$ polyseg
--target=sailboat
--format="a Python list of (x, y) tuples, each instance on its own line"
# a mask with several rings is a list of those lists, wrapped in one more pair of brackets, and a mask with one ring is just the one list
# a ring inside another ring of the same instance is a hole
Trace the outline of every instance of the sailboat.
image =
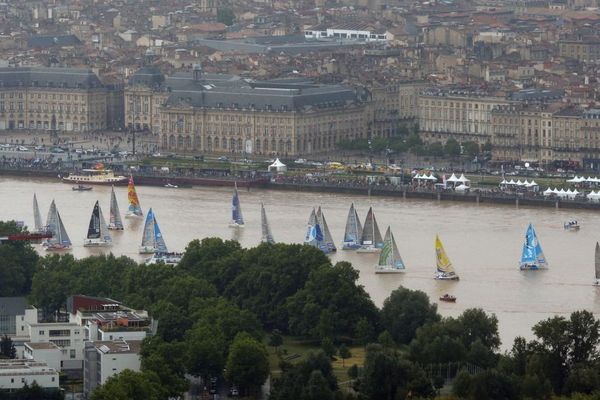
[(316, 216), (318, 222), (321, 227), (323, 234), (323, 240), (320, 246), (325, 253), (336, 252), (337, 250), (331, 234), (328, 227), (324, 214), (319, 206), (317, 211)]
[(595, 252), (595, 275), (596, 279), (595, 284), (596, 286), (600, 286), (600, 245), (597, 241)]
[(261, 203), (261, 221), (262, 237), (261, 241), (265, 243), (274, 244), (275, 242), (269, 225), (268, 222), (265, 209), (263, 203)]
[(237, 189), (237, 184), (235, 184), (234, 189), (232, 200), (232, 219), (229, 225), (231, 227), (243, 227), (244, 223), (239, 197)]
[(455, 272), (453, 267), (445, 251), (441, 241), (438, 235), (436, 235), (435, 245), (436, 259), (436, 263), (437, 269), (435, 279), (444, 280), (459, 280), (459, 276)]
[(52, 237), (43, 242), (43, 246), (49, 251), (65, 250), (70, 249), (71, 243), (54, 200), (53, 200), (50, 206), (46, 224), (48, 231), (52, 233)]
[(111, 190), (110, 211), (108, 229), (113, 230), (122, 230), (124, 229), (120, 214), (119, 208), (114, 190), (114, 185)]
[(356, 210), (353, 203), (352, 203), (350, 207), (347, 219), (346, 224), (342, 248), (344, 250), (352, 250), (357, 249), (361, 246), (360, 241), (362, 234), (362, 227)]
[(308, 223), (307, 232), (305, 236), (304, 243), (311, 246), (315, 247), (320, 248), (320, 243), (322, 243), (324, 238), (323, 233), (321, 227), (318, 222), (316, 214), (315, 209), (313, 208), (309, 218)]
[(130, 176), (128, 186), (128, 199), (129, 205), (128, 210), (125, 216), (128, 218), (133, 217), (138, 217), (143, 216), (143, 214), (134, 184), (133, 178), (134, 177)]
[(547, 262), (535, 231), (531, 223), (530, 222), (527, 229), (523, 246), (521, 259), (520, 262), (520, 270), (536, 270), (547, 266)]
[(181, 253), (169, 252), (161, 232), (153, 210), (150, 208), (147, 215), (143, 233), (142, 243), (139, 249), (140, 254), (152, 254), (152, 257), (148, 258), (145, 262), (148, 265), (162, 263), (169, 265), (176, 265), (180, 262), (183, 255)]
[(384, 239), (384, 245), (380, 254), (378, 264), (375, 268), (375, 274), (396, 273), (404, 272), (405, 267), (404, 263), (399, 253), (391, 228), (388, 226)]
[(43, 226), (42, 219), (36, 195), (34, 192), (33, 200), (33, 204), (34, 224), (34, 232), (37, 233), (43, 232), (45, 231), (45, 227)]
[(110, 246), (112, 243), (112, 238), (107, 226), (100, 206), (98, 201), (96, 201), (92, 213), (90, 220), (86, 239), (84, 239), (84, 247), (97, 247)]
[(168, 251), (164, 240), (153, 211), (151, 207), (146, 217), (141, 245), (139, 248), (139, 253), (142, 254), (167, 253)]
[(370, 207), (366, 217), (361, 236), (360, 244), (361, 246), (356, 252), (363, 253), (368, 253), (379, 252), (383, 246), (383, 242), (372, 207)]

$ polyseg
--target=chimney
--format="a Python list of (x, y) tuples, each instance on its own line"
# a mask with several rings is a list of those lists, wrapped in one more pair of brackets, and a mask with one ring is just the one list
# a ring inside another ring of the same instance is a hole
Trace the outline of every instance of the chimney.
[(193, 80), (196, 82), (198, 82), (202, 80), (202, 68), (200, 64), (194, 64), (193, 69)]

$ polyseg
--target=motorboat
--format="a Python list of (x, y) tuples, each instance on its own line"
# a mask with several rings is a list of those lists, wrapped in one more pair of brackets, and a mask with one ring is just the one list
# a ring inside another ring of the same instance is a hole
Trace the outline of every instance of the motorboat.
[(76, 185), (78, 186), (73, 186), (72, 189), (74, 191), (88, 191), (92, 190), (92, 188), (91, 186), (87, 186), (80, 184)]
[(180, 188), (178, 187), (180, 186), (176, 185), (170, 183), (168, 183), (163, 186), (166, 188)]
[(157, 252), (151, 257), (147, 259), (145, 263), (148, 265), (152, 265), (156, 264), (163, 263), (167, 265), (177, 265), (181, 261), (183, 254), (174, 252)]
[(456, 297), (448, 294), (445, 294), (439, 298), (440, 301), (449, 302), (455, 303), (456, 301)]
[(580, 226), (576, 220), (571, 220), (573, 221), (568, 221), (564, 223), (564, 229), (570, 231), (578, 231), (580, 230)]

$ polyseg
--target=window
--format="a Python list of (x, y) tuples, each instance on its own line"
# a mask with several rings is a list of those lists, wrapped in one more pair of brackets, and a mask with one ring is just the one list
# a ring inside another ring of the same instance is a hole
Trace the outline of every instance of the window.
[(40, 330), (39, 333), (39, 335), (45, 335), (45, 331), (44, 330)]
[(76, 358), (76, 350), (74, 349), (70, 349), (70, 358), (72, 359)]

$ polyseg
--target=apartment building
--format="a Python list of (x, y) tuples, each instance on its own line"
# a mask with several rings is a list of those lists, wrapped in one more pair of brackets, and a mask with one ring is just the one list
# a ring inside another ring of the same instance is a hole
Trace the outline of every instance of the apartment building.
[(88, 398), (96, 387), (105, 383), (107, 379), (127, 369), (134, 371), (139, 371), (141, 362), (140, 353), (141, 341), (129, 340), (116, 340), (114, 341), (106, 341), (86, 342), (85, 350), (84, 373), (84, 397)]

